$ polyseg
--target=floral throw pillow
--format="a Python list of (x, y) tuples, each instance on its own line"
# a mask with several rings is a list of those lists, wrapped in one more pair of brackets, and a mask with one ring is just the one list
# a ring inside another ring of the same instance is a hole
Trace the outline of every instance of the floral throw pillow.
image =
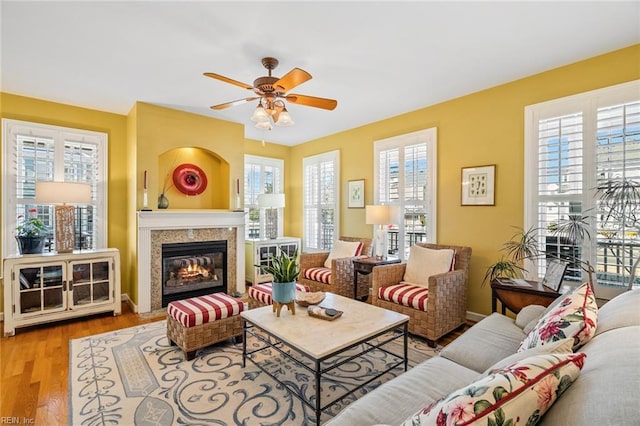
[(442, 426), (493, 425), (535, 425), (557, 399), (578, 377), (582, 368), (586, 355), (582, 353), (576, 354), (546, 354), (531, 357), (494, 372), (426, 407), (404, 421), (403, 426), (419, 426), (433, 425)]
[(593, 291), (589, 283), (585, 283), (565, 296), (563, 300), (541, 318), (536, 325), (525, 337), (518, 348), (519, 352), (535, 347), (540, 346), (569, 337), (574, 338), (575, 342), (574, 349), (583, 345), (594, 336), (597, 323), (598, 309)]

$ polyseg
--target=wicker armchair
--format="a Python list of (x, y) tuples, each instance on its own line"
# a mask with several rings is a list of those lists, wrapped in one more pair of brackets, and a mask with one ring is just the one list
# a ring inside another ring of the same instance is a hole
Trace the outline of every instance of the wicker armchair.
[[(309, 286), (311, 292), (321, 291), (325, 291), (351, 298), (353, 297), (354, 291), (354, 281), (353, 259), (356, 257), (349, 257), (333, 259), (330, 271), (325, 271), (327, 279), (315, 280), (305, 276), (305, 271), (312, 269), (324, 269), (324, 264), (329, 255), (329, 252), (316, 252), (310, 253), (306, 252), (300, 254), (300, 265), (301, 273), (298, 279), (298, 283)], [(341, 241), (360, 242), (363, 244), (360, 257), (366, 257), (370, 255), (371, 247), (371, 239), (366, 238), (340, 237)], [(358, 279), (358, 297), (362, 297), (369, 294), (369, 280), (365, 279)]]
[(417, 243), (417, 245), (432, 249), (455, 249), (455, 263), (452, 271), (429, 277), (428, 294), (425, 311), (386, 300), (380, 298), (382, 288), (399, 284), (403, 279), (407, 263), (384, 265), (375, 267), (371, 275), (373, 288), (372, 303), (376, 306), (408, 315), (410, 319), (408, 328), (410, 333), (425, 337), (431, 347), (435, 347), (438, 339), (466, 322), (467, 286), (470, 260), (472, 249), (467, 247)]

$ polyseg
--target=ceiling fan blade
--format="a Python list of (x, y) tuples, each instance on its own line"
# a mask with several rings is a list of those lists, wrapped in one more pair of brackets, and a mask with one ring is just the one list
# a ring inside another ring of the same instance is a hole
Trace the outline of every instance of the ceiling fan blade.
[(211, 78), (235, 85), (249, 90), (253, 90), (253, 86), (237, 81), (221, 75), (213, 73), (207, 73), (209, 72), (202, 74), (204, 75)]
[(332, 99), (322, 98), (304, 95), (294, 94), (290, 94), (285, 97), (286, 100), (292, 103), (297, 104), (330, 110), (335, 109), (337, 105), (337, 101)]
[(248, 97), (250, 98), (241, 99), (225, 103), (212, 106), (210, 108), (214, 110), (220, 110), (250, 102), (254, 100), (259, 99), (259, 97)]
[(299, 68), (294, 68), (286, 74), (272, 85), (281, 92), (286, 92), (303, 83), (311, 79), (312, 77), (309, 73)]

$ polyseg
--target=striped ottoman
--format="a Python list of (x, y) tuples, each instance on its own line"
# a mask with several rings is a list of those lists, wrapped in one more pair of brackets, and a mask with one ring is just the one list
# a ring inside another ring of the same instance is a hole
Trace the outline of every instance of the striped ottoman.
[[(249, 301), (249, 309), (252, 309), (265, 306), (272, 305), (272, 283), (264, 283), (251, 286), (248, 291)], [(309, 292), (310, 290), (308, 286), (296, 283), (296, 291), (305, 292)]]
[(224, 293), (216, 293), (183, 300), (170, 302), (167, 307), (167, 336), (171, 344), (177, 345), (184, 351), (187, 360), (192, 360), (195, 356), (197, 350), (218, 342), (234, 337), (238, 340), (242, 338), (242, 324), (240, 314), (244, 309), (244, 303), (239, 299), (230, 296)]

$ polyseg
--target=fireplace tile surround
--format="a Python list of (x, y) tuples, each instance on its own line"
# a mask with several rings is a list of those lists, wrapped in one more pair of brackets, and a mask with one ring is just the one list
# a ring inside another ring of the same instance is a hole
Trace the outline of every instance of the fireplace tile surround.
[(227, 240), (228, 293), (239, 292), (244, 293), (245, 274), (244, 270), (245, 256), (244, 248), (245, 242), (245, 212), (237, 212), (225, 210), (166, 210), (162, 211), (138, 211), (138, 242), (137, 246), (138, 296), (137, 313), (146, 313), (162, 308), (162, 291), (161, 286), (162, 264), (162, 243), (179, 242)]

